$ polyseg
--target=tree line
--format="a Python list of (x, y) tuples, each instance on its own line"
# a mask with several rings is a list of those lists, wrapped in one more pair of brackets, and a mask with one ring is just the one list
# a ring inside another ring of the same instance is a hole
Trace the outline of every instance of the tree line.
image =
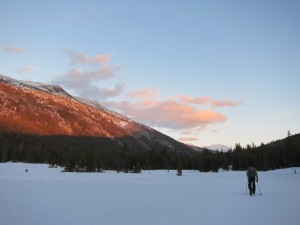
[(150, 150), (140, 149), (134, 149), (126, 144), (120, 145), (113, 140), (96, 137), (45, 136), (6, 133), (0, 135), (0, 162), (8, 162), (47, 163), (50, 167), (59, 166), (63, 167), (65, 172), (100, 172), (104, 170), (112, 170), (137, 173), (143, 170), (170, 169), (187, 169), (198, 170), (202, 172), (207, 172), (212, 171), (217, 173), (219, 169), (228, 170), (246, 170), (249, 165), (255, 166), (258, 170), (265, 171), (274, 169), (300, 166), (300, 134), (290, 135), (287, 138), (258, 146), (250, 145), (243, 147), (237, 143), (234, 148), (227, 152), (218, 152), (205, 149), (201, 152), (193, 154), (187, 154), (164, 147), (154, 147)]

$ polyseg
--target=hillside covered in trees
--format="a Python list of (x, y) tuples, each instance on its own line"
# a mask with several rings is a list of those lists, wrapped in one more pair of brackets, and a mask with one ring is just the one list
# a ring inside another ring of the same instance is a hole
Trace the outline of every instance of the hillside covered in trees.
[(149, 150), (143, 149), (133, 149), (125, 145), (121, 148), (116, 145), (112, 145), (111, 140), (97, 137), (46, 136), (18, 134), (10, 133), (2, 133), (0, 136), (0, 162), (15, 161), (13, 162), (47, 163), (51, 166), (59, 165), (65, 168), (65, 171), (74, 172), (93, 172), (105, 170), (112, 170), (128, 172), (139, 172), (140, 170), (167, 169), (189, 169), (198, 170), (204, 172), (212, 171), (216, 172), (220, 169), (229, 170), (245, 170), (249, 165), (253, 165), (259, 170), (263, 171), (283, 168), (300, 166), (300, 134), (292, 135), (288, 136), (287, 138), (258, 146), (250, 145), (243, 147), (237, 143), (232, 151), (224, 152), (218, 152), (207, 150), (193, 154), (185, 154), (179, 151), (172, 151), (166, 148), (155, 147)]

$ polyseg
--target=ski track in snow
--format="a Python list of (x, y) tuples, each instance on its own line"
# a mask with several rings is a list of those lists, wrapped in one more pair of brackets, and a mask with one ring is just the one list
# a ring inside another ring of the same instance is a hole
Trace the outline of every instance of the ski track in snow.
[[(231, 225), (281, 225), (285, 224), (292, 225), (298, 225), (300, 221), (298, 206), (300, 199), (300, 168), (296, 175), (292, 169), (287, 169), (265, 172), (259, 172), (259, 184), (262, 194), (251, 198), (246, 194), (246, 176), (245, 172), (200, 173), (196, 171), (183, 171), (183, 177), (176, 176), (176, 171), (144, 171), (140, 174), (127, 174), (110, 171), (103, 173), (62, 173), (60, 168), (50, 168), (45, 164), (5, 163), (0, 163), (0, 225), (7, 225), (132, 225), (195, 225), (199, 224), (210, 225), (226, 224)], [(30, 172), (25, 172), (26, 168)]]

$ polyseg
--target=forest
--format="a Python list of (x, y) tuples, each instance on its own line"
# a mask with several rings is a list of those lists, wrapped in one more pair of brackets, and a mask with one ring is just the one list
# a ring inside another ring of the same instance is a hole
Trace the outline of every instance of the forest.
[(237, 143), (232, 150), (225, 152), (218, 152), (205, 149), (201, 152), (193, 154), (187, 154), (178, 151), (165, 148), (154, 148), (150, 150), (138, 149), (133, 149), (129, 146), (125, 144), (121, 147), (109, 140), (97, 137), (46, 136), (5, 133), (0, 135), (0, 162), (8, 162), (47, 163), (51, 167), (59, 166), (63, 167), (65, 172), (100, 172), (106, 170), (113, 170), (117, 171), (138, 173), (142, 170), (173, 169), (181, 170), (183, 169), (198, 170), (201, 172), (217, 172), (221, 169), (226, 170), (246, 170), (249, 165), (255, 166), (258, 170), (263, 171), (300, 166), (300, 134), (290, 135), (284, 139), (275, 141), (257, 146), (253, 144), (244, 147)]

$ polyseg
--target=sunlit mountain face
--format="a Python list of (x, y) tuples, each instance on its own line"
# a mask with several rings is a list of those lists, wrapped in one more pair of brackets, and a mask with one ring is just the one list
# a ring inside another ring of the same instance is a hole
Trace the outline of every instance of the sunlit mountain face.
[(138, 123), (128, 118), (103, 107), (98, 103), (86, 99), (75, 97), (70, 95), (59, 86), (32, 82), (20, 81), (4, 76), (0, 76), (0, 133), (32, 134), (46, 136), (52, 135), (81, 136), (85, 136), (104, 138), (116, 143), (121, 147), (126, 145), (132, 148), (137, 148), (149, 150), (155, 147), (190, 153), (195, 152), (191, 148), (153, 129)]

